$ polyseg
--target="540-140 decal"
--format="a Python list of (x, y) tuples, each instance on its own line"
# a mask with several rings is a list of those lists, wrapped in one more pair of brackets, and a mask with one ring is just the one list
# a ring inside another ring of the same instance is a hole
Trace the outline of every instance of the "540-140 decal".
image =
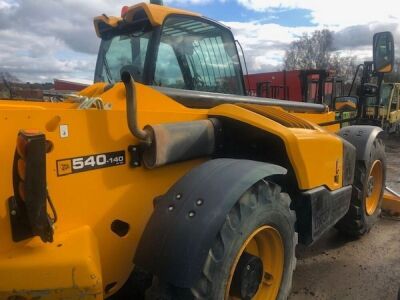
[(126, 164), (125, 151), (118, 151), (116, 152), (111, 152), (77, 157), (64, 159), (56, 161), (57, 167), (57, 176), (62, 176), (82, 172), (103, 168), (117, 166)]

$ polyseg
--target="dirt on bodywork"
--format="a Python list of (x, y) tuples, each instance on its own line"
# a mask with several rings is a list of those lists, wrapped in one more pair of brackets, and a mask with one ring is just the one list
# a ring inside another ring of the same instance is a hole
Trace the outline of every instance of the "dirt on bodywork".
[[(297, 267), (295, 272), (292, 293), (289, 300), (318, 299), (361, 299), (365, 300), (386, 299), (397, 299), (400, 286), (400, 221), (383, 216), (375, 226), (371, 229), (370, 233), (356, 240), (343, 237), (335, 229), (331, 230), (315, 244), (310, 247), (297, 246)], [(400, 136), (395, 136), (385, 137), (388, 170), (386, 185), (396, 191), (400, 192)]]

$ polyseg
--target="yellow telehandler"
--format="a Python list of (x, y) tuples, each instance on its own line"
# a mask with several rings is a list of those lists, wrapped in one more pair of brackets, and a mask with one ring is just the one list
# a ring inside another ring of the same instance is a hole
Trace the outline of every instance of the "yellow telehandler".
[(367, 102), (366, 118), (369, 119), (389, 133), (400, 133), (400, 109), (399, 105), (400, 87), (400, 83), (382, 83), (380, 90), (379, 101), (377, 105), (375, 103), (374, 98), (368, 99), (371, 100)]
[[(380, 215), (386, 172), (384, 146), (380, 138), (381, 129), (373, 126), (350, 126), (340, 129), (333, 113), (325, 105), (245, 97), (242, 71), (234, 38), (229, 28), (198, 14), (154, 4), (140, 4), (123, 8), (121, 17), (101, 16), (94, 19), (96, 31), (101, 40), (93, 85), (59, 103), (4, 100), (0, 102), (0, 238), (0, 299), (213, 299), (285, 299), (289, 296), (295, 262), (296, 243), (311, 244), (334, 226), (344, 234), (360, 236), (368, 232)], [(385, 73), (393, 64), (392, 56), (381, 54), (394, 52), (392, 35), (386, 33), (377, 35), (375, 67)], [(323, 128), (316, 123), (326, 123)]]

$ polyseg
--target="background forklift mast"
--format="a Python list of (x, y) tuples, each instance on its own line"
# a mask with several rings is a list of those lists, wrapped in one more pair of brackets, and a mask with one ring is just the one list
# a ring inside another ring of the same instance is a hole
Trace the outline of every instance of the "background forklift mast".
[(331, 71), (320, 69), (311, 69), (309, 70), (298, 70), (273, 72), (245, 75), (245, 81), (247, 85), (247, 91), (248, 95), (267, 98), (305, 102), (321, 104), (327, 104), (330, 108), (335, 97), (344, 95), (344, 83), (343, 79), (337, 76)]

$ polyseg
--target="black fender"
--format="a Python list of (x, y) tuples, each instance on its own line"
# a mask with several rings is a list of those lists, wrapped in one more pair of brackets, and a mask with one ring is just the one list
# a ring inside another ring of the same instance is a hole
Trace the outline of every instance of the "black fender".
[(143, 233), (134, 257), (134, 264), (140, 267), (161, 279), (177, 287), (186, 288), (192, 287), (201, 276), (202, 269), (209, 250), (218, 232), (225, 221), (226, 216), (243, 193), (260, 180), (270, 176), (286, 174), (287, 170), (277, 165), (248, 160), (226, 159), (215, 159), (204, 163), (190, 171), (174, 184), (166, 194), (156, 199), (153, 213)]
[(359, 160), (365, 161), (369, 159), (369, 153), (371, 152), (371, 148), (375, 139), (383, 130), (379, 127), (367, 125), (352, 125), (354, 126), (343, 127), (338, 133), (338, 135), (352, 144), (356, 149), (356, 159)]

